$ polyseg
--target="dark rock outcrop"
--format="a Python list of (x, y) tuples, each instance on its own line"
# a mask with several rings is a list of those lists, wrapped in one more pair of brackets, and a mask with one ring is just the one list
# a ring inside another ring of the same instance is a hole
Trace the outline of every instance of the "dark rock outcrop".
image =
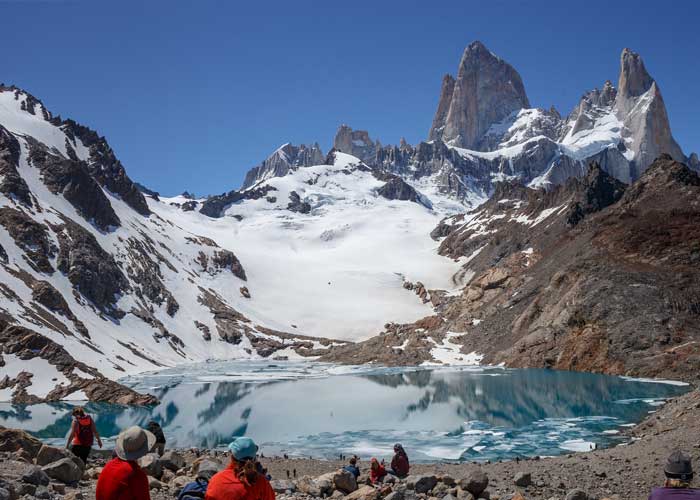
[(580, 222), (586, 215), (597, 212), (619, 200), (625, 191), (626, 185), (611, 176), (601, 169), (600, 165), (596, 163), (592, 163), (586, 176), (580, 181), (574, 181), (577, 185), (573, 188), (578, 190), (578, 200), (573, 203), (568, 210), (566, 220), (569, 225), (574, 226)]
[(400, 177), (394, 176), (378, 190), (378, 194), (383, 197), (390, 200), (401, 200), (410, 201), (418, 203), (422, 200), (417, 191)]
[(291, 191), (289, 197), (290, 201), (287, 206), (287, 209), (290, 211), (305, 214), (309, 213), (311, 210), (311, 206), (308, 202), (302, 201), (300, 195), (295, 191)]
[(235, 276), (244, 281), (248, 280), (247, 279), (245, 271), (242, 265), (234, 253), (228, 250), (223, 249), (215, 251), (212, 260), (213, 265), (221, 269), (229, 269)]
[(213, 218), (217, 218), (222, 217), (226, 209), (230, 206), (242, 200), (256, 200), (267, 196), (269, 192), (277, 190), (274, 186), (266, 185), (241, 191), (233, 190), (223, 194), (209, 197), (203, 204), (199, 212)]
[(25, 181), (19, 174), (17, 170), (19, 162), (20, 146), (16, 138), (6, 129), (0, 125), (0, 192), (9, 198), (14, 199), (30, 207), (33, 207), (29, 189)]
[(43, 181), (53, 194), (62, 194), (87, 221), (93, 222), (100, 230), (105, 231), (122, 225), (104, 192), (91, 175), (85, 163), (77, 160), (66, 159), (51, 153), (42, 145), (29, 137), (27, 140), (30, 145), (29, 162), (41, 171)]
[(81, 226), (68, 219), (64, 219), (64, 223), (55, 228), (59, 243), (59, 250), (57, 264), (58, 269), (66, 275), (74, 288), (92, 302), (100, 311), (113, 315), (123, 315), (116, 307), (116, 302), (120, 294), (130, 287), (126, 278), (112, 256), (101, 247), (95, 237)]
[(49, 230), (46, 226), (35, 221), (26, 214), (20, 210), (5, 206), (0, 208), (0, 223), (8, 232), (14, 240), (16, 245), (24, 251), (28, 260), (38, 271), (46, 273), (53, 273), (54, 271), (49, 259), (53, 258), (57, 252), (49, 237)]
[(346, 124), (341, 125), (336, 133), (333, 144), (333, 149), (352, 155), (367, 163), (373, 163), (377, 151), (381, 146), (378, 141), (372, 141), (369, 136), (368, 132), (364, 130), (354, 130)]

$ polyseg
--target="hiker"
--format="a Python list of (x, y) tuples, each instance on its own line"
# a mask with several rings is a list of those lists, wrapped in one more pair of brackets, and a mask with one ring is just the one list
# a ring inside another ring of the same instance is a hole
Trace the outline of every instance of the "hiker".
[(153, 434), (137, 426), (132, 426), (119, 434), (116, 440), (114, 452), (116, 456), (106, 464), (99, 476), (97, 483), (95, 496), (96, 500), (150, 500), (149, 483), (147, 476), (137, 463), (138, 459), (148, 454), (155, 444), (156, 439)]
[(678, 449), (670, 455), (664, 468), (666, 479), (664, 487), (653, 488), (648, 500), (700, 500), (700, 490), (689, 488), (693, 478), (693, 473), (691, 457)]
[(228, 445), (230, 453), (230, 462), (227, 468), (213, 476), (209, 482), (204, 500), (242, 500), (250, 498), (256, 500), (275, 500), (275, 494), (267, 478), (259, 471), (260, 465), (256, 459), (258, 447), (251, 438), (239, 437)]
[(399, 478), (404, 478), (408, 476), (410, 466), (408, 457), (402, 445), (398, 443), (394, 445), (394, 456), (391, 462), (391, 468), (388, 472), (393, 475)]
[(156, 421), (152, 420), (147, 424), (147, 430), (153, 434), (156, 438), (156, 442), (154, 448), (151, 452), (155, 452), (160, 456), (162, 456), (164, 452), (166, 441), (163, 431), (160, 425)]
[(178, 495), (177, 500), (186, 500), (203, 499), (208, 488), (208, 484), (213, 476), (218, 472), (218, 469), (212, 461), (203, 461), (199, 467), (195, 481), (189, 483), (184, 486)]
[(85, 411), (82, 406), (76, 406), (72, 411), (72, 420), (71, 427), (66, 444), (66, 448), (70, 448), (73, 454), (78, 457), (86, 464), (92, 448), (95, 437), (101, 449), (103, 445), (93, 420)]
[(358, 478), (360, 474), (360, 470), (358, 466), (357, 465), (357, 460), (358, 460), (357, 456), (352, 456), (349, 461), (349, 464), (344, 467), (343, 466), (343, 470), (350, 472), (355, 478), (356, 479)]
[(385, 467), (379, 463), (377, 459), (373, 457), (370, 462), (370, 480), (372, 484), (377, 484), (381, 483), (387, 474)]

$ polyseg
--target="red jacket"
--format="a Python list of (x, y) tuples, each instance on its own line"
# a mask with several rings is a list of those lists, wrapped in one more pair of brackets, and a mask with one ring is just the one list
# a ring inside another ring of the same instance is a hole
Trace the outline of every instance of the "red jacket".
[(92, 447), (94, 439), (94, 431), (93, 429), (94, 423), (92, 419), (89, 415), (86, 415), (81, 418), (77, 418), (73, 420), (73, 427), (74, 435), (72, 443), (74, 445), (78, 445), (88, 447)]
[(125, 461), (119, 458), (115, 457), (105, 465), (98, 479), (96, 490), (96, 500), (150, 500), (150, 495), (148, 478), (135, 461)]
[(376, 468), (372, 467), (370, 469), (370, 481), (374, 484), (380, 482), (383, 477), (387, 475), (385, 467), (378, 462)]
[(212, 477), (208, 484), (205, 500), (275, 500), (275, 494), (268, 480), (260, 473), (257, 479), (252, 485), (247, 485), (241, 482), (235, 473), (234, 466), (232, 462), (227, 468), (219, 472)]

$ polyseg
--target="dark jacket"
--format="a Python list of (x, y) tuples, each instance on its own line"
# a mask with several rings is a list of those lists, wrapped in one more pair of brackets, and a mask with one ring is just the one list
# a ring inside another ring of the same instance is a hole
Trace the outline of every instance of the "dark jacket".
[(408, 475), (409, 471), (409, 461), (407, 455), (404, 453), (399, 452), (394, 455), (391, 464), (391, 468), (394, 473), (399, 477), (404, 477)]
[(165, 443), (166, 441), (164, 434), (161, 427), (158, 423), (154, 422), (149, 422), (147, 430), (154, 434), (156, 438), (156, 443)]
[(674, 488), (660, 487), (653, 489), (649, 497), (649, 500), (700, 500), (700, 490), (687, 488)]

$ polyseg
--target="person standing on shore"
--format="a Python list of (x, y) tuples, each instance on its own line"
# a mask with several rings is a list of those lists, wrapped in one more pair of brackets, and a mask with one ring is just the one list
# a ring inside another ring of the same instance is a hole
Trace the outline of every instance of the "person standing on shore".
[(664, 468), (666, 479), (664, 487), (654, 488), (649, 496), (649, 500), (700, 500), (700, 490), (691, 488), (690, 485), (693, 479), (693, 473), (691, 457), (681, 451), (677, 450), (670, 455)]
[(152, 451), (156, 453), (161, 457), (164, 453), (166, 441), (163, 431), (160, 425), (156, 421), (152, 420), (147, 424), (147, 430), (153, 434), (156, 438), (156, 442)]
[(103, 445), (101, 439), (97, 430), (93, 419), (85, 412), (84, 408), (80, 406), (76, 406), (72, 411), (72, 419), (71, 428), (66, 443), (66, 448), (70, 449), (74, 455), (78, 457), (86, 464), (96, 437), (100, 449)]
[(150, 452), (157, 440), (153, 434), (137, 426), (132, 426), (119, 434), (116, 440), (114, 452), (116, 456), (106, 464), (98, 478), (95, 496), (96, 500), (150, 500), (149, 480), (136, 461)]
[(228, 467), (211, 478), (206, 491), (205, 500), (275, 500), (275, 493), (264, 474), (260, 472), (261, 466), (256, 459), (258, 447), (251, 438), (239, 437), (228, 445), (230, 453), (230, 462)]
[(399, 478), (404, 478), (408, 476), (410, 467), (409, 460), (407, 455), (402, 445), (398, 443), (394, 445), (394, 456), (391, 462), (391, 468), (388, 472), (393, 475)]

